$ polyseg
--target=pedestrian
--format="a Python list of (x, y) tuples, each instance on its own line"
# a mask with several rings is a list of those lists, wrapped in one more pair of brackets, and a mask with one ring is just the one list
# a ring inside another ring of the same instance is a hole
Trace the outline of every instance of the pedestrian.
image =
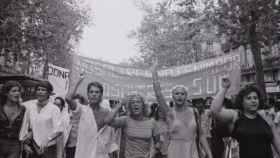
[(124, 147), (125, 145), (124, 154), (124, 158), (150, 158), (152, 150), (152, 146), (159, 141), (159, 132), (155, 120), (148, 117), (148, 110), (143, 97), (138, 94), (132, 94), (127, 96), (127, 103), (128, 115), (115, 118), (110, 125), (114, 127), (118, 127), (123, 129), (123, 134), (125, 138)]
[(60, 98), (59, 96), (55, 98), (54, 101), (54, 105), (56, 105), (60, 110), (61, 113), (65, 107), (65, 101), (61, 96)]
[[(89, 106), (81, 106), (81, 114), (78, 129), (77, 143), (76, 145), (75, 158), (109, 158), (110, 148), (108, 147), (112, 142), (112, 129), (108, 125), (115, 117), (119, 110), (120, 106), (118, 106), (114, 109), (110, 110), (101, 106), (103, 95), (103, 87), (101, 83), (97, 82), (90, 82), (87, 87), (87, 91)], [(69, 97), (67, 99), (70, 107), (74, 107), (78, 104), (73, 98)]]
[(25, 107), (21, 105), (21, 97), (22, 87), (19, 82), (15, 81), (7, 81), (3, 86), (2, 88), (0, 109), (0, 157), (3, 158), (20, 158), (21, 148), (21, 143), (19, 139), (19, 136), (24, 117), (25, 113)]
[(68, 138), (69, 132), (70, 120), (70, 116), (67, 109), (65, 105), (65, 101), (61, 96), (60, 98), (59, 96), (54, 99), (54, 105), (56, 105), (60, 110), (60, 118), (59, 131), (62, 131), (62, 136), (61, 134), (58, 138), (57, 136), (57, 156), (62, 158), (63, 156), (64, 158), (65, 153), (64, 149), (65, 149), (66, 142)]
[[(224, 158), (226, 153), (226, 146), (229, 144), (227, 143), (231, 143), (230, 138), (229, 140), (230, 135), (229, 128), (228, 130), (228, 125), (221, 120), (216, 117), (213, 117), (211, 110), (210, 110), (212, 118), (211, 128), (210, 135), (211, 133), (211, 138), (210, 145), (212, 153), (214, 158)], [(229, 99), (225, 98), (223, 102), (223, 104), (226, 109), (230, 109), (232, 103), (231, 102)], [(210, 103), (209, 108), (211, 107), (212, 101), (211, 104)]]
[[(61, 128), (58, 126), (61, 124), (60, 115), (60, 109), (49, 100), (51, 93), (52, 95), (53, 88), (49, 81), (41, 81), (36, 85), (35, 90), (37, 99), (29, 102), (25, 103), (25, 106), (28, 112), (28, 117), (29, 119), (25, 122), (24, 127), (26, 129), (30, 129), (29, 132), (32, 131), (32, 137), (31, 137), (28, 145), (33, 149), (33, 154), (29, 157), (34, 158), (57, 158), (57, 140), (58, 136), (62, 134)], [(28, 130), (22, 136), (28, 135)]]
[(167, 154), (169, 141), (169, 131), (167, 121), (163, 111), (162, 110), (157, 103), (153, 103), (151, 107), (151, 112), (152, 110), (151, 116), (156, 122), (156, 123), (158, 130), (159, 135), (159, 139), (157, 143), (155, 143), (154, 153), (153, 158), (167, 158)]
[(66, 154), (66, 158), (74, 158), (75, 156), (77, 142), (78, 132), (78, 128), (80, 120), (82, 109), (81, 111), (82, 105), (83, 105), (87, 102), (86, 101), (82, 95), (77, 94), (77, 90), (80, 85), (83, 81), (85, 76), (82, 73), (77, 83), (74, 86), (74, 87), (73, 91), (69, 91), (66, 96), (66, 99), (65, 99), (68, 104), (69, 108), (69, 114), (70, 120), (65, 141), (66, 146), (65, 149)]
[(184, 157), (191, 158), (198, 158), (198, 157), (202, 158), (202, 153), (201, 146), (202, 146), (208, 158), (212, 158), (211, 151), (205, 136), (201, 128), (199, 116), (198, 111), (190, 106), (187, 101), (187, 89), (183, 86), (176, 86), (172, 91), (173, 108), (169, 108), (161, 91), (161, 89), (156, 68), (156, 63), (152, 68), (153, 85), (156, 97), (160, 107), (162, 108), (166, 116), (170, 131), (170, 143), (168, 147), (168, 158), (180, 158)]
[(264, 105), (259, 91), (256, 87), (252, 86), (247, 86), (240, 90), (236, 98), (235, 106), (239, 107), (239, 110), (229, 109), (225, 109), (222, 107), (226, 92), (227, 92), (231, 85), (231, 81), (227, 78), (223, 78), (221, 89), (218, 93), (213, 101), (211, 106), (211, 110), (216, 117), (225, 122), (226, 122), (230, 130), (232, 137), (238, 141), (239, 145), (239, 152), (240, 158), (273, 158), (272, 145), (273, 145), (279, 155), (280, 151), (280, 138), (277, 132), (274, 122), (264, 115), (264, 112), (260, 111), (260, 107)]

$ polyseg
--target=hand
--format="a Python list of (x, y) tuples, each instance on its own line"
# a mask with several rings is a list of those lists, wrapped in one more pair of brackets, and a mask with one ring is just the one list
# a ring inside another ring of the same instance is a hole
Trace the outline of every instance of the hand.
[(44, 152), (48, 145), (50, 139), (48, 138), (46, 138), (46, 139), (42, 141), (40, 148), (40, 152), (43, 153), (44, 153)]
[(161, 146), (159, 142), (158, 142), (154, 145), (156, 146), (154, 146), (157, 151), (160, 151), (160, 146)]
[(222, 88), (227, 89), (229, 89), (231, 85), (231, 80), (230, 82), (229, 78), (223, 78), (222, 81)]
[(29, 131), (26, 136), (26, 140), (27, 139), (31, 140), (33, 137), (33, 133)]
[(30, 146), (26, 144), (25, 145), (24, 143), (23, 148), (27, 155), (30, 155), (34, 153)]
[(85, 72), (82, 72), (80, 75), (80, 80), (84, 80), (85, 76)]

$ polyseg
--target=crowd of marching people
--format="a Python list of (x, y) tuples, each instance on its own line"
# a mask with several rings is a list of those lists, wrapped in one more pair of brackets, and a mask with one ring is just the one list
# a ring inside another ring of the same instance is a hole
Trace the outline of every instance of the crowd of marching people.
[(225, 97), (231, 83), (228, 78), (224, 78), (220, 89), (216, 96), (190, 102), (188, 98), (188, 90), (183, 86), (177, 86), (173, 88), (171, 93), (172, 99), (169, 103), (162, 93), (156, 67), (152, 67), (153, 86), (157, 102), (148, 107), (144, 97), (136, 93), (130, 94), (118, 101), (105, 102), (103, 98), (103, 85), (98, 82), (90, 82), (87, 87), (87, 99), (76, 92), (85, 77), (81, 76), (79, 81), (65, 97), (56, 97), (50, 100), (53, 88), (49, 81), (42, 81), (35, 87), (36, 99), (23, 102), (21, 98), (22, 87), (18, 81), (7, 81), (2, 88), (0, 104), (0, 158), (129, 158), (228, 158), (228, 140), (235, 140), (239, 145), (239, 158), (280, 158), (280, 99), (273, 102), (271, 108), (263, 110), (264, 102), (258, 89), (252, 85), (242, 88), (236, 96), (234, 103)]

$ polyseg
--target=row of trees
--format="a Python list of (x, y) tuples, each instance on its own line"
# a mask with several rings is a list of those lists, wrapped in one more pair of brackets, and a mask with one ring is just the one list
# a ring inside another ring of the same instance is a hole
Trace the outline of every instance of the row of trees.
[(90, 9), (80, 6), (81, 0), (5, 0), (1, 0), (0, 7), (0, 46), (2, 57), (5, 57), (6, 61), (1, 60), (1, 65), (5, 67), (15, 68), (19, 71), (27, 74), (31, 73), (30, 67), (37, 64), (39, 67), (43, 63), (50, 62), (60, 66), (67, 67), (71, 64), (68, 63), (71, 62), (69, 53), (73, 52), (73, 46), (70, 41), (78, 41), (81, 37), (83, 29), (90, 21)]
[[(141, 55), (136, 58), (132, 58), (130, 62), (143, 66), (149, 66), (154, 58), (158, 59), (161, 66), (169, 66), (186, 64), (218, 55), (216, 53), (202, 49), (203, 44), (213, 41), (220, 44), (224, 53), (230, 52), (230, 50), (242, 47), (248, 49), (252, 52), (254, 61), (256, 66), (256, 82), (260, 87), (264, 95), (265, 93), (264, 77), (261, 54), (263, 53), (270, 54), (272, 46), (279, 43), (279, 32), (280, 6), (277, 0), (188, 0), (167, 0), (169, 1), (159, 3), (156, 9), (150, 8), (144, 5), (141, 6), (146, 15), (142, 22), (141, 26), (137, 30), (132, 33), (132, 37), (137, 39)], [(169, 6), (173, 4), (173, 9)]]
[(277, 24), (278, 24), (280, 17), (280, 5), (278, 4), (278, 0), (242, 0), (244, 1), (235, 0), (225, 1), (219, 0), (218, 5), (215, 9), (215, 12), (213, 13), (214, 19), (219, 29), (219, 34), (224, 34), (227, 38), (227, 43), (233, 48), (242, 46), (246, 48), (249, 48), (252, 53), (255, 65), (256, 71), (256, 83), (260, 88), (262, 92), (263, 96), (265, 96), (265, 87), (263, 67), (262, 58), (262, 53), (271, 53), (272, 46), (279, 43), (279, 36), (277, 33), (279, 29)]
[(200, 10), (190, 3), (178, 3), (179, 7), (175, 10), (171, 10), (171, 5), (170, 1), (165, 1), (157, 4), (156, 8), (147, 5), (142, 1), (138, 5), (144, 11), (145, 15), (139, 28), (130, 34), (130, 38), (136, 38), (138, 42), (139, 51), (141, 55), (137, 58), (131, 58), (131, 62), (140, 66), (149, 66), (156, 57), (159, 60), (160, 66), (167, 67), (178, 65), (187, 64), (215, 56), (214, 53), (208, 49), (203, 48), (202, 43), (205, 43), (204, 47), (212, 47), (213, 41), (216, 42), (220, 40), (213, 34), (214, 25), (213, 25), (211, 20), (205, 16), (208, 9)]

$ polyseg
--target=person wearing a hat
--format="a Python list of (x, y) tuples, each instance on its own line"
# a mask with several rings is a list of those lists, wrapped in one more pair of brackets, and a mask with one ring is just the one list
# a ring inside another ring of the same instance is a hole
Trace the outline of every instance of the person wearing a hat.
[(62, 128), (59, 128), (60, 120), (60, 109), (52, 103), (49, 99), (51, 94), (52, 94), (53, 88), (49, 81), (42, 81), (36, 86), (35, 90), (37, 99), (32, 101), (27, 102), (25, 105), (28, 110), (28, 116), (23, 127), (26, 131), (21, 133), (21, 138), (25, 138), (27, 136), (28, 132), (32, 131), (32, 134), (28, 145), (33, 150), (31, 158), (35, 158), (43, 157), (46, 158), (56, 158), (57, 156), (56, 142), (56, 138), (60, 135), (62, 131), (58, 131)]

